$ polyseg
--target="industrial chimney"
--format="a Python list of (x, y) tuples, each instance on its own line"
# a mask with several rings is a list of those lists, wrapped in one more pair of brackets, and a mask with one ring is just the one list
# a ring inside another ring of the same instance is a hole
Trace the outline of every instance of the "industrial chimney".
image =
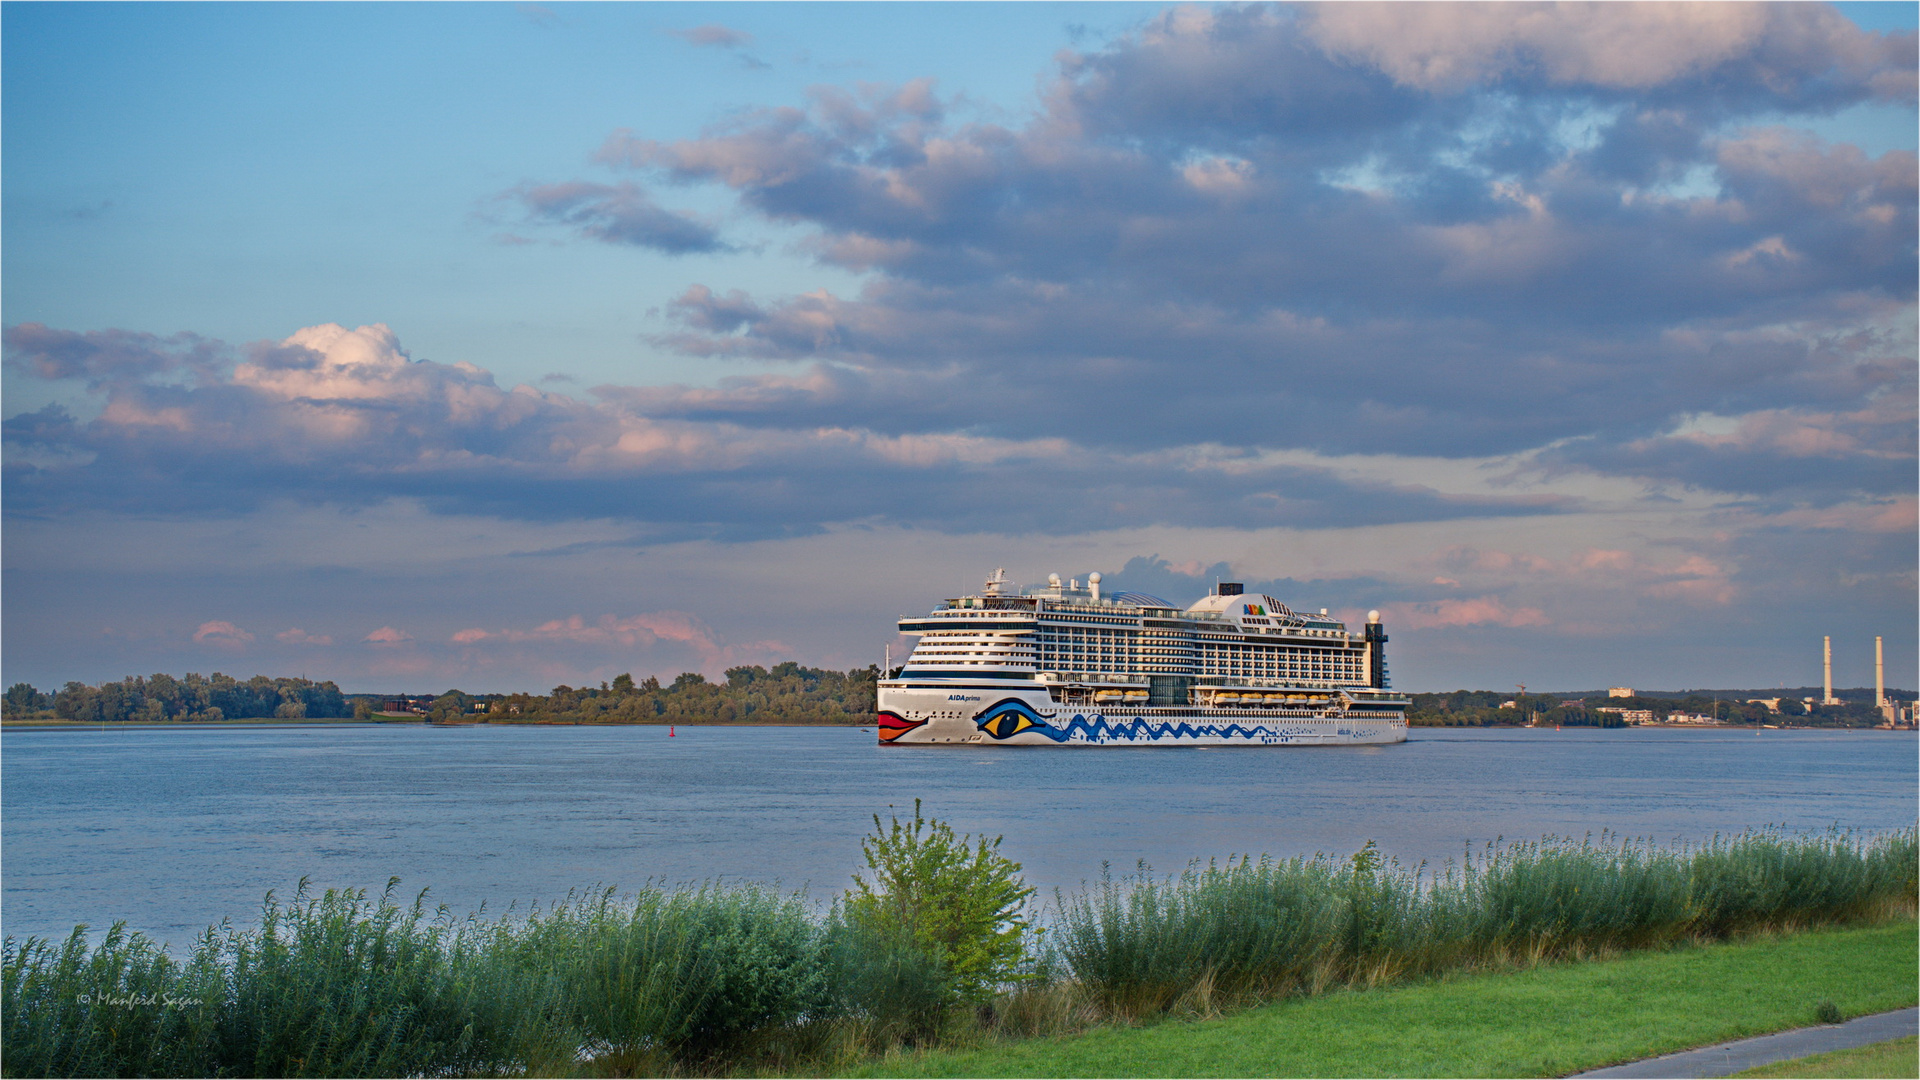
[(1883, 640), (1881, 636), (1875, 636), (1875, 686), (1876, 690), (1875, 703), (1876, 708), (1884, 713), (1887, 705), (1884, 684), (1884, 669)]
[(1839, 704), (1833, 695), (1832, 682), (1832, 668), (1831, 637), (1826, 635), (1823, 639), (1823, 692), (1822, 705), (1828, 705)]

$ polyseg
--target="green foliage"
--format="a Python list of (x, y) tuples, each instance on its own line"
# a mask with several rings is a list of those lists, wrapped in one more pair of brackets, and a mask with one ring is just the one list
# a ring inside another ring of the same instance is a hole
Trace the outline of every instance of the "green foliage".
[[(894, 1057), (844, 1071), (853, 1076), (913, 1077), (1204, 1076), (1229, 1077), (1559, 1076), (1810, 1023), (1811, 1003), (1831, 996), (1845, 1015), (1856, 1016), (1915, 1004), (1916, 971), (1915, 924), (1902, 920), (1882, 926), (1815, 931), (1694, 947), (1628, 953), (1616, 958), (1459, 973), (1443, 979), (1287, 1000), (1198, 1022), (1109, 1026), (1073, 1037), (987, 1042), (911, 1057)], [(1861, 1071), (1824, 1071), (1821, 1059), (1738, 1074), (1787, 1077), (1914, 1076), (1914, 1041), (1907, 1039), (1903, 1056), (1888, 1054)]]
[(6, 943), (4, 986), (6, 1069), (9, 1075), (353, 1076), (485, 1071), (506, 1065), (505, 981), (485, 963), (474, 936), (443, 917), (428, 921), (420, 901), (403, 908), (386, 895), (372, 903), (360, 892), (330, 890), (318, 897), (307, 895), (304, 882), (291, 905), (267, 898), (257, 930), (209, 929), (185, 964), (176, 963), (145, 939), (116, 926), (91, 950), (80, 927), (59, 950), (38, 939)]
[(515, 694), (491, 701), (486, 718), (494, 722), (597, 723), (718, 723), (872, 724), (877, 682), (877, 669), (855, 669), (846, 672), (809, 668), (790, 661), (772, 667), (740, 666), (728, 669), (725, 684), (710, 683), (700, 673), (684, 672), (665, 686), (654, 676), (635, 683), (630, 674), (618, 676), (601, 689), (558, 686), (548, 695)]
[(856, 874), (844, 908), (846, 920), (884, 941), (912, 941), (944, 970), (960, 1000), (982, 1001), (997, 987), (1021, 978), (1027, 956), (1024, 905), (1033, 892), (1020, 878), (1020, 864), (999, 854), (1000, 839), (957, 837), (948, 824), (923, 818), (918, 798), (911, 823), (903, 824), (896, 815), (886, 827), (874, 815), (875, 833), (862, 841), (862, 851), (873, 881)]
[(864, 1026), (865, 1042), (882, 1049), (895, 1044), (918, 1044), (929, 1040), (943, 1028), (957, 999), (947, 966), (902, 927), (847, 919), (844, 907), (836, 906), (827, 924), (834, 1012), (853, 1019)]
[[(0, 968), (0, 1030), (7, 1076), (272, 1076), (743, 1072), (777, 1067), (812, 1074), (903, 1043), (925, 1044), (1031, 1006), (1092, 1001), (1105, 1010), (1076, 1016), (1212, 1010), (1215, 992), (1243, 1000), (1485, 966), (1913, 910), (1920, 885), (1920, 832), (1863, 840), (1839, 833), (1794, 837), (1764, 831), (1675, 850), (1639, 843), (1551, 841), (1495, 847), (1436, 876), (1400, 867), (1370, 844), (1347, 859), (1237, 860), (1162, 880), (1146, 872), (1061, 900), (1046, 955), (1030, 963), (1022, 909), (1030, 893), (994, 842), (960, 837), (916, 808), (912, 822), (880, 826), (865, 845), (869, 871), (823, 919), (799, 899), (750, 886), (593, 893), (515, 918), (457, 920), (423, 901), (301, 886), (289, 903), (268, 897), (255, 928), (210, 928), (182, 962), (120, 925), (90, 944), (83, 926), (62, 943), (6, 938)], [(1824, 995), (1854, 1013), (1870, 1003), (1830, 979), (1792, 1005), (1797, 1018)], [(1594, 1014), (1641, 1006), (1629, 995)]]
[(21, 682), (8, 687), (0, 706), (4, 708), (4, 715), (9, 718), (39, 715), (51, 710), (54, 699), (49, 695), (40, 692), (29, 683)]
[(825, 934), (800, 901), (750, 886), (726, 890), (710, 887), (678, 891), (646, 890), (623, 902), (609, 890), (538, 913), (500, 938), (524, 979), (552, 989), (544, 1009), (556, 1029), (571, 1032), (570, 1042), (621, 1063), (644, 1064), (657, 1055), (668, 1061), (723, 1060), (738, 1053), (758, 1031), (789, 1026), (824, 1012), (831, 998)]
[(27, 684), (18, 684), (7, 692), (6, 709), (9, 718), (50, 707), (59, 718), (89, 723), (116, 722), (206, 721), (227, 718), (338, 718), (352, 715), (349, 703), (333, 681), (316, 682), (301, 678), (254, 677), (244, 682), (217, 672), (211, 678), (192, 673), (178, 679), (162, 673), (147, 677), (136, 676), (95, 686), (70, 681), (54, 696), (40, 694)]
[(1204, 983), (1228, 991), (1280, 992), (1309, 978), (1322, 960), (1333, 955), (1349, 925), (1346, 911), (1333, 900), (1342, 894), (1339, 870), (1326, 859), (1276, 861), (1264, 857), (1189, 870), (1174, 880), (1157, 879), (1143, 866), (1135, 879), (1117, 881), (1106, 875), (1091, 892), (1060, 899), (1052, 946), (1064, 969), (1108, 1008), (1123, 1014), (1153, 1013), (1170, 1008), (1191, 989)]
[(1761, 831), (1689, 848), (1665, 849), (1646, 843), (1551, 840), (1494, 847), (1434, 877), (1381, 860), (1371, 844), (1343, 864), (1330, 858), (1237, 861), (1160, 880), (1145, 872), (1123, 885), (1108, 879), (1090, 893), (1062, 899), (1053, 947), (1063, 968), (1109, 1006), (1126, 1014), (1168, 1009), (1199, 984), (1228, 992), (1270, 996), (1324, 977), (1357, 980), (1440, 971), (1511, 955), (1563, 955), (1592, 950), (1657, 946), (1692, 937), (1722, 937), (1763, 926), (1798, 925), (1866, 916), (1888, 904), (1912, 906), (1920, 886), (1920, 837), (1908, 830), (1869, 841), (1841, 833), (1796, 837)]

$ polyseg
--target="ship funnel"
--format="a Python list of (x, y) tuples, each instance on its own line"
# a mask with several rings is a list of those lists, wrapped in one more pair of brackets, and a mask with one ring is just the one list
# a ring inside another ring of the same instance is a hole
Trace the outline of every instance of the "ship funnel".
[(1102, 580), (1102, 576), (1098, 571), (1090, 573), (1087, 579), (1091, 593), (1091, 599), (1096, 604), (1100, 602), (1100, 584)]

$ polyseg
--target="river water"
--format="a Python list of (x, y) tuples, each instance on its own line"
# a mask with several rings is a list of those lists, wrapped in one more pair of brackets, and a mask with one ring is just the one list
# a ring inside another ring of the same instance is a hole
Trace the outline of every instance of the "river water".
[(377, 726), (8, 730), (0, 751), (0, 930), (17, 939), (121, 921), (179, 949), (222, 916), (251, 923), (267, 890), (289, 895), (298, 881), (381, 890), (391, 876), (460, 912), (553, 900), (577, 888), (720, 880), (760, 880), (830, 900), (860, 867), (859, 843), (876, 814), (911, 813), (914, 799), (961, 831), (996, 836), (1043, 894), (1145, 862), (1158, 871), (1237, 853), (1348, 853), (1370, 839), (1403, 863), (1440, 863), (1486, 841), (1609, 833), (1671, 842), (1754, 828), (1887, 830), (1913, 826), (1920, 801), (1920, 758), (1909, 732), (1417, 729), (1404, 746), (1331, 748), (882, 748), (856, 729), (661, 727)]

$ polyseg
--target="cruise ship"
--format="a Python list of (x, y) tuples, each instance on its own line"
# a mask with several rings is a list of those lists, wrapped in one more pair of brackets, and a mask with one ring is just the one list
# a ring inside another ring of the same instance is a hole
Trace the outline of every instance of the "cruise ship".
[(1152, 595), (1125, 591), (1103, 596), (1098, 572), (1082, 583), (1050, 574), (1047, 585), (1020, 590), (1010, 584), (1003, 569), (994, 571), (978, 594), (948, 599), (926, 616), (901, 619), (899, 630), (920, 637), (902, 669), (884, 673), (878, 689), (878, 735), (881, 745), (1174, 746), (1379, 744), (1405, 742), (1407, 699), (1391, 692), (1384, 650), (1387, 638), (1377, 612), (1369, 612), (1363, 632), (1356, 635), (1322, 609), (1318, 614), (1298, 613), (1270, 596), (1245, 593), (1241, 584), (1225, 583), (1184, 609)]

